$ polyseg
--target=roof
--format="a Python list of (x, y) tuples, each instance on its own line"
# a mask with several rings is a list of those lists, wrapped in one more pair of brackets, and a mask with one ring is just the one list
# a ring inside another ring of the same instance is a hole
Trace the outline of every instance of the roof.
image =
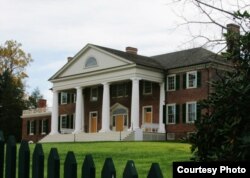
[(165, 69), (169, 69), (182, 67), (200, 64), (208, 63), (213, 62), (217, 62), (226, 64), (227, 62), (226, 60), (219, 55), (216, 54), (210, 51), (200, 47), (201, 48), (194, 48), (186, 50), (170, 53), (154, 56), (152, 56), (152, 58), (161, 64), (164, 68)]
[(92, 47), (98, 48), (108, 53), (112, 54), (129, 61), (133, 62), (138, 65), (150, 67), (165, 70), (183, 67), (202, 64), (214, 62), (217, 63), (224, 65), (228, 65), (230, 63), (227, 61), (219, 55), (216, 54), (210, 51), (200, 47), (201, 48), (194, 48), (186, 50), (169, 53), (164, 54), (150, 57), (131, 53), (101, 46), (96, 45), (92, 44), (88, 44), (80, 51), (79, 51), (71, 61), (65, 64), (57, 73), (52, 76), (49, 80), (51, 80), (57, 77), (59, 73), (69, 66), (71, 62), (87, 48)]
[(117, 56), (121, 57), (125, 59), (136, 63), (136, 64), (145, 66), (157, 68), (161, 69), (163, 68), (161, 64), (157, 61), (150, 57), (134, 54), (123, 51), (118, 50), (109, 48), (96, 45), (91, 44), (94, 46), (101, 49), (113, 54)]

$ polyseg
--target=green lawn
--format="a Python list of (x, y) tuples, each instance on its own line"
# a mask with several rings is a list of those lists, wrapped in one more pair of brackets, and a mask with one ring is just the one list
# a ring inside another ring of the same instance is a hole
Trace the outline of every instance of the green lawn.
[[(117, 178), (121, 178), (124, 169), (126, 164), (127, 160), (133, 160), (134, 162), (140, 178), (146, 178), (150, 167), (152, 162), (159, 162), (164, 178), (172, 178), (172, 161), (185, 161), (189, 160), (191, 156), (190, 151), (190, 145), (182, 143), (158, 142), (98, 142), (96, 143), (62, 143), (44, 144), (42, 145), (44, 150), (45, 156), (45, 167), (47, 167), (47, 160), (49, 152), (52, 147), (56, 147), (59, 153), (61, 161), (61, 177), (63, 177), (62, 172), (65, 158), (68, 151), (73, 151), (76, 157), (78, 166), (78, 177), (80, 178), (81, 173), (80, 172), (83, 161), (86, 154), (92, 154), (95, 163), (96, 169), (96, 177), (100, 177), (102, 168), (105, 158), (112, 157), (114, 162), (117, 174)], [(33, 153), (34, 145), (30, 145), (31, 147), (31, 153)], [(46, 172), (45, 175), (46, 178)]]

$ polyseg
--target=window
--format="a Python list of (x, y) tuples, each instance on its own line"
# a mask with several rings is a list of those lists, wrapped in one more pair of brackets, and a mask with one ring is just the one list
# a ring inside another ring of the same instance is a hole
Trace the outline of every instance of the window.
[(143, 94), (152, 94), (152, 82), (146, 81), (144, 81), (143, 84)]
[(175, 124), (176, 122), (176, 105), (174, 104), (167, 104), (167, 124)]
[(61, 92), (61, 104), (67, 104), (67, 99), (68, 101), (67, 94), (66, 92)]
[(34, 135), (35, 133), (35, 121), (30, 121), (29, 124), (29, 135)]
[(174, 73), (173, 75), (169, 75), (167, 78), (167, 90), (169, 91), (173, 91), (177, 88), (175, 86), (176, 84), (176, 76)]
[(42, 123), (41, 128), (41, 134), (46, 134), (48, 129), (48, 124), (47, 120), (42, 120), (41, 125)]
[(85, 68), (93, 67), (97, 66), (97, 62), (95, 58), (93, 57), (89, 57), (86, 62), (85, 64)]
[(67, 115), (61, 115), (61, 129), (66, 129), (67, 127)]
[(128, 85), (127, 83), (124, 83), (120, 84), (116, 84), (111, 86), (111, 94), (112, 98), (121, 97), (127, 97), (128, 95)]
[(187, 83), (186, 84), (187, 88), (196, 88), (197, 86), (197, 71), (193, 71), (191, 72), (187, 72), (187, 81), (186, 79)]
[(197, 114), (197, 106), (196, 102), (188, 102), (186, 105), (186, 122), (188, 123), (192, 123), (196, 120)]
[(90, 100), (93, 101), (97, 101), (98, 99), (98, 87), (92, 87), (91, 89)]
[(61, 122), (60, 127), (61, 125), (61, 129), (74, 129), (74, 114), (70, 114), (72, 115), (62, 115), (60, 116)]

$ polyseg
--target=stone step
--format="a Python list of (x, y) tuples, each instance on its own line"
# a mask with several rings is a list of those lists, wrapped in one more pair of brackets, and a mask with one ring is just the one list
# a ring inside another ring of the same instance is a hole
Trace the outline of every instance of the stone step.
[(114, 132), (110, 131), (112, 132), (96, 133), (88, 133), (70, 134), (64, 134), (48, 135), (38, 142), (44, 143), (47, 142), (83, 142), (102, 141), (118, 141), (123, 140), (132, 132), (128, 131), (118, 132)]

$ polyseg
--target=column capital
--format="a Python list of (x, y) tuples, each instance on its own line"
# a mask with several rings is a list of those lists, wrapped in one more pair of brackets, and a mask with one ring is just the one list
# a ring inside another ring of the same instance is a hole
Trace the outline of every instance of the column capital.
[(103, 85), (110, 85), (110, 82), (102, 82), (104, 83), (100, 83)]
[(81, 86), (77, 86), (77, 87), (74, 88), (76, 89), (83, 89), (85, 87)]
[(142, 78), (136, 77), (131, 77), (130, 80), (134, 81), (138, 81), (143, 79)]

